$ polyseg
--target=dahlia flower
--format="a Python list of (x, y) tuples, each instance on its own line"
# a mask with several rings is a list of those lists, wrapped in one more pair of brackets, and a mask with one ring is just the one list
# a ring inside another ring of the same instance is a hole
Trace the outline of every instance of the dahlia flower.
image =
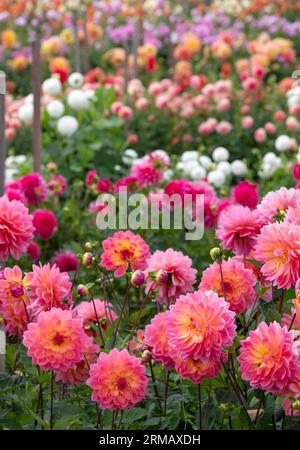
[(49, 311), (39, 313), (36, 322), (29, 323), (27, 331), (24, 332), (23, 343), (28, 349), (27, 355), (32, 357), (32, 364), (40, 366), (42, 370), (54, 370), (60, 372), (65, 372), (81, 361), (88, 346), (92, 343), (92, 339), (85, 334), (83, 327), (83, 323), (81, 319), (72, 317), (72, 311), (64, 311), (58, 308), (53, 308)]
[(68, 272), (77, 270), (79, 266), (79, 261), (77, 257), (72, 251), (68, 250), (64, 250), (57, 253), (56, 254), (52, 260), (52, 263), (56, 265), (62, 273), (63, 272)]
[(217, 228), (216, 235), (222, 242), (223, 248), (234, 251), (239, 255), (248, 255), (255, 244), (256, 238), (259, 233), (261, 228), (264, 224), (262, 221), (260, 212), (257, 210), (251, 210), (247, 207), (240, 205), (233, 205), (228, 207), (220, 214)]
[(144, 343), (150, 347), (151, 347), (153, 359), (157, 362), (162, 364), (168, 369), (172, 369), (174, 366), (174, 361), (170, 355), (171, 346), (169, 345), (168, 340), (166, 334), (167, 331), (166, 326), (166, 322), (169, 312), (168, 311), (156, 314), (149, 325), (146, 326), (144, 338)]
[(287, 289), (294, 285), (300, 276), (300, 226), (283, 222), (276, 222), (263, 227), (260, 234), (257, 239), (255, 250), (255, 258), (263, 264), (261, 271), (268, 282), (272, 283), (279, 288)]
[(231, 259), (222, 261), (222, 270), (225, 293), (223, 291), (223, 284), (221, 278), (220, 267), (219, 263), (216, 262), (210, 265), (203, 273), (199, 289), (203, 291), (212, 290), (216, 292), (220, 296), (224, 297), (230, 305), (230, 309), (237, 314), (239, 314), (253, 306), (256, 298), (256, 292), (255, 288), (256, 282), (256, 278), (251, 270), (244, 267), (244, 263), (234, 258), (229, 258)]
[(251, 184), (247, 181), (242, 181), (232, 189), (232, 196), (235, 202), (244, 206), (246, 206), (250, 208), (256, 208), (257, 204), (258, 204), (259, 198), (257, 191), (257, 187), (255, 184)]
[(27, 200), (30, 205), (37, 205), (42, 202), (47, 198), (47, 187), (45, 181), (39, 173), (32, 173), (22, 177), (19, 181), (20, 181), (21, 189), (25, 196), (26, 196)]
[(275, 221), (278, 214), (286, 213), (289, 207), (297, 207), (299, 203), (300, 199), (300, 191), (294, 188), (288, 189), (286, 187), (282, 187), (278, 190), (269, 192), (262, 200), (258, 207), (257, 207), (263, 217), (270, 221)]
[(101, 256), (101, 265), (108, 270), (114, 270), (115, 277), (121, 277), (125, 274), (129, 267), (134, 271), (139, 269), (144, 270), (146, 267), (146, 259), (150, 254), (149, 247), (146, 243), (140, 236), (135, 234), (128, 230), (126, 232), (122, 231), (118, 231), (111, 237), (103, 241), (104, 252)]
[(294, 379), (297, 372), (299, 372), (299, 355), (293, 350), (294, 339), (293, 332), (288, 331), (286, 327), (281, 327), (276, 321), (268, 325), (263, 321), (255, 331), (250, 331), (248, 338), (241, 341), (241, 345), (240, 354), (238, 358), (242, 379), (250, 382), (252, 387), (262, 389), (277, 395), (283, 395), (287, 392), (290, 382)]
[(58, 225), (56, 217), (54, 213), (50, 210), (46, 210), (36, 209), (33, 214), (33, 225), (35, 228), (35, 235), (42, 239), (46, 240), (51, 238), (57, 229)]
[(28, 283), (30, 303), (29, 309), (34, 316), (38, 314), (42, 311), (48, 311), (54, 307), (64, 309), (68, 309), (73, 303), (71, 296), (71, 292), (72, 284), (67, 273), (61, 272), (55, 265), (51, 267), (49, 263), (44, 265), (33, 265), (33, 271), (26, 274), (26, 279)]
[(1, 274), (0, 285), (0, 312), (4, 320), (6, 332), (11, 336), (21, 337), (27, 326), (28, 321), (25, 307), (28, 306), (29, 301), (26, 289), (26, 284), (21, 270), (17, 265), (12, 268), (5, 268)]
[(158, 150), (147, 155), (142, 158), (135, 161), (132, 165), (130, 176), (136, 177), (139, 187), (143, 187), (159, 183), (163, 180), (164, 174), (164, 170), (168, 168), (170, 164), (169, 157), (164, 151)]
[(98, 403), (102, 409), (108, 409), (112, 410), (117, 408), (124, 409), (132, 408), (146, 396), (146, 392), (148, 381), (146, 374), (146, 368), (142, 363), (140, 358), (130, 355), (126, 349), (120, 351), (115, 348), (107, 354), (102, 351), (96, 363), (91, 365), (90, 372), (90, 376), (86, 383), (93, 389), (92, 399)]
[(219, 373), (222, 368), (221, 361), (226, 359), (225, 353), (222, 353), (219, 359), (212, 359), (202, 358), (198, 360), (190, 359), (185, 360), (178, 358), (174, 357), (175, 361), (175, 371), (184, 379), (191, 379), (194, 384), (200, 384), (204, 379), (209, 378), (213, 378)]
[(234, 321), (235, 313), (229, 310), (229, 305), (223, 298), (219, 298), (213, 291), (208, 291), (204, 293), (200, 291), (195, 292), (181, 296), (177, 299), (176, 303), (170, 307), (170, 311), (167, 318), (167, 337), (170, 345), (181, 359), (219, 359), (225, 347), (231, 346), (236, 333), (235, 331), (236, 327)]
[(93, 302), (82, 301), (79, 305), (75, 307), (73, 311), (75, 316), (80, 318), (83, 320), (84, 328), (87, 334), (93, 336), (96, 334), (91, 326), (92, 322), (95, 326), (99, 322), (104, 330), (108, 329), (107, 328), (117, 317), (116, 313), (112, 310), (112, 305), (104, 301), (98, 299), (94, 299), (94, 305)]
[[(154, 254), (147, 259), (147, 274), (155, 273), (156, 277), (154, 281), (149, 275), (146, 286), (146, 294), (151, 290), (158, 290), (155, 300), (162, 304), (167, 304), (174, 303), (179, 296), (193, 290), (193, 285), (196, 281), (196, 269), (192, 268), (192, 260), (181, 252), (170, 248), (165, 251), (158, 250), (154, 252)], [(158, 276), (162, 273), (166, 273), (166, 276)]]
[(15, 200), (9, 201), (8, 197), (5, 195), (0, 198), (0, 260), (5, 261), (11, 256), (16, 259), (19, 259), (22, 254), (26, 253), (29, 244), (33, 237), (34, 228), (32, 222), (32, 218), (29, 214), (28, 210), (22, 202)]
[(66, 190), (67, 186), (67, 182), (65, 178), (62, 175), (58, 174), (52, 177), (48, 184), (48, 189), (53, 192), (54, 195), (59, 196), (64, 194)]

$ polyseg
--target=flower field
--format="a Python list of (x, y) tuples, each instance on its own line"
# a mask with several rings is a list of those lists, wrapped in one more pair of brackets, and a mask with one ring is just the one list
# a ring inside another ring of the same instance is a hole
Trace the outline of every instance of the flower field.
[(162, 1), (158, 0), (29, 0), (0, 0), (0, 187), (0, 430), (271, 430), (300, 430), (300, 4), (291, 0)]

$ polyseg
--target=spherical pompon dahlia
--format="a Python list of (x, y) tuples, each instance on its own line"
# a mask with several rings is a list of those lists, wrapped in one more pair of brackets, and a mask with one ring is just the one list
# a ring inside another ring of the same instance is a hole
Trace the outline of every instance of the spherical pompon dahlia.
[(42, 202), (47, 198), (47, 187), (46, 183), (42, 177), (39, 173), (31, 173), (24, 176), (20, 179), (20, 183), (21, 189), (27, 199), (28, 203), (31, 205), (37, 205)]
[(122, 277), (130, 267), (132, 271), (139, 270), (144, 270), (146, 267), (146, 259), (150, 254), (149, 247), (146, 243), (140, 236), (135, 234), (128, 230), (126, 232), (122, 231), (117, 232), (107, 239), (103, 241), (104, 252), (101, 256), (101, 265), (108, 270), (114, 270), (115, 277)]
[(56, 254), (52, 260), (53, 264), (54, 264), (58, 267), (61, 272), (68, 272), (77, 270), (79, 266), (79, 261), (76, 255), (72, 251), (68, 250), (64, 250), (57, 253)]
[[(153, 280), (151, 276), (147, 279), (146, 292), (147, 294), (150, 290), (158, 290), (155, 300), (162, 304), (169, 304), (174, 303), (179, 296), (193, 290), (193, 285), (196, 281), (196, 269), (192, 268), (192, 260), (181, 252), (170, 248), (165, 251), (158, 250), (154, 252), (154, 254), (147, 259), (147, 273), (155, 273), (157, 277)], [(159, 276), (163, 274), (166, 276)]]
[(69, 278), (68, 273), (60, 271), (55, 265), (51, 267), (49, 263), (44, 265), (40, 264), (39, 266), (33, 264), (33, 271), (26, 274), (26, 279), (28, 283), (30, 303), (30, 310), (34, 316), (41, 311), (48, 311), (52, 308), (55, 307), (63, 309), (67, 309), (71, 307), (73, 303), (71, 296), (72, 283)]
[(287, 289), (294, 285), (300, 276), (300, 226), (284, 222), (276, 222), (265, 226), (258, 237), (255, 249), (255, 257), (258, 261), (263, 263), (261, 270), (267, 281), (279, 288)]
[(208, 291), (204, 293), (200, 291), (196, 291), (190, 294), (178, 298), (175, 304), (170, 307), (170, 311), (167, 318), (167, 336), (170, 345), (176, 352), (179, 358), (186, 360), (189, 359), (199, 359), (203, 358), (212, 359), (219, 359), (225, 347), (231, 346), (236, 333), (235, 319), (235, 313), (229, 310), (229, 304), (223, 298), (219, 298), (217, 294), (212, 291)]
[[(255, 288), (256, 282), (256, 278), (252, 270), (245, 268), (243, 262), (242, 262), (236, 258), (230, 258), (230, 259), (222, 261), (222, 266), (223, 283), (221, 277), (220, 269), (220, 265), (216, 262), (210, 265), (203, 273), (199, 289), (203, 291), (212, 290), (216, 292), (220, 296), (225, 298), (227, 302), (229, 302), (231, 310), (238, 314), (253, 306), (256, 298), (256, 292)], [(223, 284), (224, 282), (225, 295), (223, 291)]]
[(299, 373), (299, 359), (298, 355), (293, 348), (294, 339), (293, 332), (288, 330), (286, 327), (281, 327), (276, 321), (269, 325), (264, 322), (262, 322), (255, 331), (250, 331), (249, 337), (241, 342), (240, 354), (238, 358), (242, 379), (250, 382), (252, 387), (262, 389), (277, 395), (285, 395), (290, 383), (296, 376), (297, 370)]
[(300, 191), (294, 188), (288, 189), (286, 187), (282, 187), (278, 190), (269, 192), (262, 200), (258, 207), (257, 207), (263, 217), (270, 221), (275, 221), (278, 214), (285, 214), (289, 207), (293, 207), (297, 208), (300, 202)]
[(88, 345), (92, 342), (92, 338), (88, 337), (84, 332), (82, 319), (77, 318), (73, 318), (71, 311), (64, 311), (58, 308), (52, 308), (50, 311), (42, 312), (39, 315), (36, 322), (29, 323), (27, 331), (24, 332), (23, 343), (28, 349), (28, 355), (32, 357), (32, 364), (40, 366), (42, 370), (53, 370), (61, 372), (65, 372), (81, 361)]
[(212, 378), (216, 376), (222, 368), (221, 360), (223, 362), (226, 358), (225, 353), (221, 353), (220, 359), (212, 359), (202, 358), (198, 360), (191, 359), (185, 360), (175, 357), (175, 369), (178, 374), (184, 379), (189, 379), (196, 384), (200, 384), (204, 379), (208, 378)]
[(102, 301), (98, 299), (94, 299), (94, 302), (82, 301), (79, 305), (74, 308), (73, 312), (76, 317), (79, 317), (83, 320), (84, 328), (87, 334), (93, 336), (95, 335), (95, 330), (91, 327), (91, 323), (97, 326), (98, 320), (105, 331), (107, 329), (108, 325), (112, 324), (117, 317), (116, 313), (112, 310), (112, 305), (105, 301)]
[(26, 253), (29, 244), (33, 238), (34, 228), (32, 222), (32, 217), (22, 202), (15, 200), (9, 201), (8, 197), (5, 195), (0, 198), (0, 260), (5, 261), (11, 256), (15, 259), (19, 259), (22, 254)]
[(57, 220), (55, 214), (50, 210), (46, 210), (38, 209), (33, 212), (33, 224), (35, 228), (35, 235), (40, 238), (45, 240), (50, 239), (58, 228)]
[(169, 345), (167, 336), (166, 335), (166, 320), (169, 313), (168, 311), (156, 314), (149, 325), (146, 326), (144, 338), (144, 343), (152, 348), (152, 353), (153, 359), (157, 362), (162, 364), (168, 369), (172, 369), (174, 366), (174, 361), (170, 355), (171, 346)]
[(90, 376), (86, 383), (93, 389), (92, 399), (98, 403), (102, 409), (108, 409), (112, 410), (118, 408), (122, 410), (132, 408), (146, 396), (148, 379), (145, 373), (147, 368), (142, 364), (141, 359), (129, 354), (126, 349), (120, 351), (115, 348), (107, 354), (102, 351), (96, 363), (91, 365), (90, 370)]
[(255, 244), (256, 238), (265, 222), (262, 221), (261, 214), (258, 210), (250, 210), (248, 207), (240, 205), (233, 205), (228, 207), (220, 214), (217, 228), (216, 235), (222, 242), (223, 248), (234, 251), (239, 255), (248, 255)]

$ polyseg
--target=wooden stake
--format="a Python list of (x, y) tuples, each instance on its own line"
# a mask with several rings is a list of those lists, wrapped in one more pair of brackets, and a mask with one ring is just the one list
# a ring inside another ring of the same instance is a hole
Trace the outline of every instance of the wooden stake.
[(6, 82), (5, 73), (2, 71), (0, 71), (0, 195), (4, 195), (5, 177), (5, 165), (6, 155), (5, 134), (5, 102), (6, 86)]
[(81, 73), (81, 69), (80, 50), (80, 45), (78, 33), (78, 28), (77, 24), (78, 18), (78, 14), (77, 10), (73, 10), (72, 12), (73, 20), (73, 24), (74, 44), (74, 51), (75, 67), (75, 71)]
[(40, 39), (37, 32), (32, 44), (32, 80), (33, 102), (34, 106), (33, 123), (32, 137), (33, 147), (33, 166), (35, 172), (41, 172), (41, 91), (41, 76), (40, 43)]

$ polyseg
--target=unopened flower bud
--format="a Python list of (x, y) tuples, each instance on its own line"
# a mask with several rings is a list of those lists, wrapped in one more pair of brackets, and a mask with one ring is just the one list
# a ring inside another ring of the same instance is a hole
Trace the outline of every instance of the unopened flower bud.
[(93, 254), (89, 252), (87, 252), (83, 255), (82, 260), (82, 264), (87, 267), (89, 268), (92, 265), (94, 258)]
[(300, 400), (296, 400), (292, 402), (291, 405), (294, 410), (300, 410)]
[(91, 252), (93, 247), (91, 243), (90, 242), (86, 242), (84, 245), (85, 249), (87, 252)]
[(56, 172), (57, 170), (57, 164), (55, 162), (51, 161), (49, 163), (48, 161), (47, 168), (48, 170), (52, 172)]
[(162, 269), (157, 272), (155, 279), (158, 284), (167, 284), (168, 280), (168, 272), (165, 270)]
[(138, 287), (144, 284), (145, 280), (145, 274), (143, 271), (139, 270), (138, 270), (134, 272), (133, 271), (131, 278), (131, 284), (136, 287)]
[(77, 288), (77, 291), (78, 295), (82, 297), (86, 297), (88, 294), (88, 289), (85, 285), (81, 284), (79, 284)]
[(147, 363), (151, 361), (152, 355), (151, 351), (147, 350), (145, 350), (142, 354), (142, 361), (145, 363)]
[(220, 259), (222, 256), (222, 250), (218, 247), (216, 247), (210, 250), (210, 256), (213, 261), (215, 261), (220, 260)]

